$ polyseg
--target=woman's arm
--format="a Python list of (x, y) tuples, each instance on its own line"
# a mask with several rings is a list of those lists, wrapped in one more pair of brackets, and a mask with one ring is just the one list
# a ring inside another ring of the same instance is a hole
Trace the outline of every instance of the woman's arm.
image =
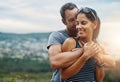
[[(64, 52), (71, 51), (72, 53), (72, 49), (74, 53), (74, 50), (78, 50), (74, 48), (76, 48), (76, 43), (75, 38), (74, 40), (71, 36), (70, 38), (66, 39), (62, 46), (62, 51)], [(66, 68), (62, 69), (61, 70), (61, 75), (63, 80), (69, 78), (78, 72), (80, 70), (76, 70), (75, 72), (75, 68), (77, 68), (72, 65)], [(73, 64), (74, 63), (79, 59), (77, 58), (73, 60)], [(83, 49), (82, 48), (78, 48), (81, 49), (81, 53), (80, 53), (82, 56)]]
[(87, 58), (85, 55), (85, 54), (80, 57), (79, 58), (77, 61), (67, 68), (61, 70), (61, 75), (63, 80), (65, 80), (73, 76), (78, 73), (80, 69), (81, 69), (88, 59)]

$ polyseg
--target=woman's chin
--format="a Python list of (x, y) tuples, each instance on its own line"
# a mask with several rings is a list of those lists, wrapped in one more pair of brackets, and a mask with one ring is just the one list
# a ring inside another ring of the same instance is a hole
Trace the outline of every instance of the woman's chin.
[(82, 35), (80, 36), (80, 35), (76, 37), (78, 38), (85, 38), (87, 37)]

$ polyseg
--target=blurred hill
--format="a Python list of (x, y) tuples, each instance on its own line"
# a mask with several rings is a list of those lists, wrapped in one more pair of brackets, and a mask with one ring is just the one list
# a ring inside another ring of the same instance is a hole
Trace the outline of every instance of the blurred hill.
[(6, 33), (2, 33), (1, 31), (0, 36), (0, 65), (1, 69), (0, 67), (0, 72), (41, 72), (50, 71), (49, 60), (48, 62), (47, 47), (46, 49), (48, 38), (50, 33), (38, 33), (22, 34)]
[[(7, 57), (17, 58), (15, 57), (23, 58), (24, 56), (28, 56), (28, 57), (32, 55), (37, 56), (39, 57), (37, 58), (47, 58), (46, 54), (47, 52), (46, 46), (47, 44), (48, 38), (50, 33), (38, 33), (22, 34), (6, 33), (2, 33), (1, 31), (0, 36), (0, 57), (9, 56)], [(33, 58), (35, 57), (30, 57)]]

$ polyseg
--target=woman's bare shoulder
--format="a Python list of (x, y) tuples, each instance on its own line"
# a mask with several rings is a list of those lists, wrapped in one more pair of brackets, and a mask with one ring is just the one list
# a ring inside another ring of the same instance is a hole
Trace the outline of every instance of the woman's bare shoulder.
[(76, 42), (74, 38), (72, 37), (70, 37), (66, 39), (62, 46), (62, 50), (65, 51), (70, 51), (76, 47)]
[(64, 41), (70, 44), (76, 44), (76, 42), (74, 38), (72, 37), (70, 37), (68, 38)]

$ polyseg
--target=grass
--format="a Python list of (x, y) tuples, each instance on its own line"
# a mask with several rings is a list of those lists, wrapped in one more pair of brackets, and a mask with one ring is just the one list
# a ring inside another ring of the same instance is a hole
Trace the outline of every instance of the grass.
[(44, 72), (40, 73), (0, 73), (0, 82), (50, 82), (50, 81), (52, 74), (51, 72), (42, 73)]

